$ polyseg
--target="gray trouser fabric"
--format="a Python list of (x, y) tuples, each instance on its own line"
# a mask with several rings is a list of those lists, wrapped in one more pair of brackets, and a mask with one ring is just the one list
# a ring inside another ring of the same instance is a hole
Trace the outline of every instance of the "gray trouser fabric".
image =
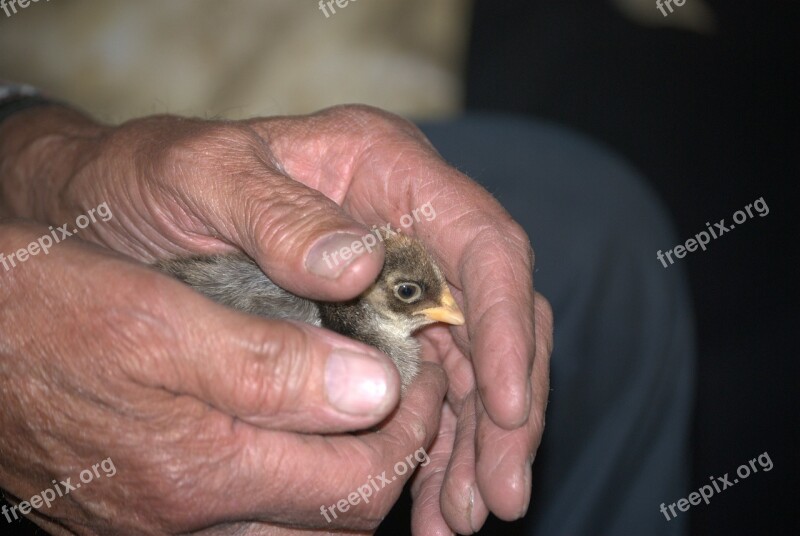
[(555, 319), (555, 348), (552, 358), (552, 388), (543, 443), (534, 465), (534, 491), (527, 519), (512, 525), (489, 522), (482, 533), (557, 535), (647, 535), (687, 533), (687, 512), (669, 521), (659, 510), (660, 503), (671, 503), (689, 493), (689, 431), (693, 398), (695, 353), (692, 312), (686, 280), (679, 264), (664, 268), (655, 254), (678, 243), (665, 212), (634, 170), (608, 152), (563, 129), (541, 123), (494, 116), (468, 116), (459, 120), (422, 127), (444, 157), (493, 193), (530, 235), (536, 254), (535, 285), (552, 303)]

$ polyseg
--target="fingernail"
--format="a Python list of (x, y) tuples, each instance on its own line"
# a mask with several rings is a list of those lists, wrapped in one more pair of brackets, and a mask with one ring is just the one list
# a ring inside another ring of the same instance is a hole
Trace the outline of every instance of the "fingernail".
[(531, 495), (532, 477), (532, 465), (528, 462), (523, 469), (523, 490), (525, 490), (525, 494), (523, 498), (524, 503), (522, 508), (518, 515), (518, 519), (525, 517), (529, 508)]
[(337, 409), (342, 412), (355, 415), (373, 414), (381, 407), (386, 397), (388, 389), (387, 369), (376, 359), (363, 354), (359, 354), (341, 350), (335, 350), (329, 357), (326, 365), (325, 382), (328, 401)]
[(469, 486), (469, 507), (468, 505), (469, 513), (470, 525), (472, 529), (473, 533), (477, 533), (480, 529), (484, 521), (476, 510), (475, 507), (475, 493), (474, 484)]
[(329, 235), (321, 239), (313, 246), (306, 259), (306, 267), (312, 273), (326, 278), (335, 279), (342, 273), (344, 269), (356, 259), (367, 252), (364, 247), (361, 236), (351, 233), (340, 233)]

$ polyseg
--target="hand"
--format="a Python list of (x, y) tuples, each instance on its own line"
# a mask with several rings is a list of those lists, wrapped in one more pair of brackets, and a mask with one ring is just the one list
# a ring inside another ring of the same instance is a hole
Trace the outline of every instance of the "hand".
[[(372, 531), (393, 505), (413, 470), (395, 473), (396, 463), (419, 465), (424, 456), (410, 456), (429, 446), (438, 429), (438, 415), (447, 387), (442, 369), (429, 364), (406, 394), (399, 408), (377, 433), (354, 435), (319, 435), (376, 425), (396, 406), (399, 377), (387, 357), (364, 345), (309, 325), (269, 321), (220, 307), (166, 276), (77, 239), (69, 239), (6, 270), (0, 265), (0, 453), (0, 486), (19, 503), (54, 487), (53, 480), (77, 487), (34, 509), (32, 519), (52, 534), (176, 534), (191, 533), (270, 534), (316, 529)], [(343, 368), (331, 365), (333, 355), (342, 356), (344, 364), (364, 363), (386, 379), (386, 393), (370, 411), (342, 411), (330, 394), (331, 383), (358, 392), (361, 387)], [(0, 224), (0, 253), (16, 251), (50, 232), (46, 227), (23, 224)], [(336, 516), (319, 508), (336, 504), (366, 485), (371, 475), (381, 488)], [(103, 461), (103, 470), (86, 480), (78, 475)], [(384, 470), (389, 484), (379, 480)]]
[[(28, 122), (16, 121), (17, 139), (7, 149), (37, 171), (12, 174), (5, 192), (15, 214), (61, 223), (105, 201), (115, 209), (114, 224), (89, 228), (86, 237), (144, 260), (167, 254), (222, 252), (238, 246), (254, 257), (274, 280), (289, 290), (314, 298), (343, 299), (357, 295), (376, 277), (382, 262), (380, 249), (330, 269), (319, 257), (359, 238), (368, 231), (361, 223), (398, 223), (401, 217), (430, 202), (438, 217), (414, 222), (408, 232), (418, 235), (440, 261), (467, 316), (468, 326), (452, 333), (439, 327), (426, 332), (427, 350), (444, 364), (452, 383), (447, 397), (453, 422), (443, 429), (437, 447), (448, 453), (455, 438), (453, 457), (441, 456), (419, 476), (428, 484), (417, 486), (416, 528), (470, 532), (482, 524), (489, 508), (504, 520), (519, 517), (527, 508), (530, 485), (530, 462), (541, 437), (547, 393), (552, 317), (547, 302), (531, 290), (532, 256), (526, 235), (486, 191), (444, 163), (414, 126), (394, 116), (361, 107), (340, 107), (307, 117), (260, 119), (242, 123), (217, 123), (161, 117), (138, 120), (110, 130), (69, 112), (26, 112)], [(24, 187), (13, 188), (31, 177), (43, 178)], [(43, 193), (54, 190), (61, 193), (56, 199)], [(42, 130), (56, 132), (43, 140)]]
[(370, 223), (391, 222), (395, 228), (403, 218), (429, 203), (435, 208), (436, 218), (415, 218), (411, 232), (421, 238), (438, 259), (466, 315), (467, 326), (455, 330), (439, 326), (425, 331), (427, 354), (443, 362), (449, 378), (448, 407), (443, 409), (442, 426), (432, 457), (432, 463), (421, 469), (412, 491), (415, 497), (413, 528), (418, 534), (470, 533), (481, 528), (490, 510), (502, 519), (511, 520), (524, 516), (530, 499), (531, 465), (543, 431), (545, 409), (549, 392), (549, 359), (552, 349), (552, 312), (548, 302), (532, 289), (533, 254), (526, 234), (486, 191), (445, 163), (415, 126), (395, 116), (365, 107), (338, 107), (307, 117), (249, 121), (288, 175), (333, 199), (357, 220)]

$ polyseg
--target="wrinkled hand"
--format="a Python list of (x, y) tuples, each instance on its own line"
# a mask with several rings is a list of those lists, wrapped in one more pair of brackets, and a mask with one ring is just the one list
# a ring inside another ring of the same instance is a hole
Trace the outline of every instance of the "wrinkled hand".
[[(224, 252), (239, 246), (252, 256), (279, 285), (299, 294), (322, 299), (346, 299), (359, 294), (376, 276), (382, 263), (382, 249), (335, 265), (323, 261), (323, 256), (362, 238), (368, 230), (366, 224), (391, 222), (396, 229), (401, 217), (431, 202), (437, 217), (417, 220), (407, 231), (420, 237), (441, 263), (469, 322), (454, 332), (438, 326), (425, 332), (426, 352), (445, 366), (451, 382), (433, 462), (421, 471), (415, 486), (414, 528), (421, 533), (471, 532), (481, 526), (489, 508), (504, 520), (523, 516), (529, 500), (531, 460), (541, 437), (547, 395), (552, 316), (547, 302), (532, 290), (532, 253), (525, 233), (486, 191), (444, 163), (415, 127), (397, 117), (362, 107), (339, 107), (310, 116), (262, 119), (236, 123), (208, 122), (167, 117), (146, 118), (114, 128), (101, 127), (68, 111), (61, 111), (62, 119), (47, 119), (54, 134), (42, 139), (40, 127), (26, 130), (17, 122), (18, 139), (10, 151), (36, 171), (13, 176), (5, 190), (14, 214), (59, 224), (106, 201), (116, 217), (103, 226), (93, 226), (82, 236), (146, 261), (165, 255)], [(24, 115), (45, 117), (45, 111), (29, 111)], [(21, 187), (31, 177), (40, 179)]]
[(533, 254), (526, 234), (484, 189), (445, 163), (415, 126), (395, 116), (363, 107), (340, 107), (308, 117), (250, 121), (287, 175), (327, 195), (359, 221), (371, 223), (392, 222), (395, 228), (402, 218), (430, 202), (438, 215), (434, 219), (414, 218), (413, 233), (420, 237), (439, 260), (466, 313), (467, 326), (453, 330), (441, 326), (426, 330), (427, 351), (443, 363), (451, 382), (434, 460), (422, 470), (414, 486), (415, 504), (413, 527), (416, 533), (474, 532), (482, 526), (490, 510), (502, 519), (513, 520), (526, 514), (530, 496), (532, 459), (542, 436), (549, 385), (549, 360), (552, 344), (552, 313), (546, 300), (532, 290)]
[[(440, 367), (427, 365), (394, 414), (375, 434), (315, 435), (378, 425), (396, 405), (399, 379), (390, 359), (365, 345), (309, 325), (270, 321), (245, 315), (210, 302), (174, 280), (81, 240), (69, 240), (0, 274), (0, 453), (0, 486), (18, 503), (53, 488), (52, 480), (78, 487), (31, 512), (34, 520), (52, 534), (244, 534), (273, 534), (305, 529), (373, 530), (393, 505), (413, 471), (394, 470), (398, 461), (416, 467), (427, 457), (416, 454), (434, 439), (447, 382)], [(387, 395), (369, 412), (344, 410), (330, 398), (330, 383), (357, 392), (364, 386), (351, 383), (347, 364), (385, 369)], [(0, 224), (0, 252), (16, 251), (50, 231), (46, 227), (27, 224)], [(381, 487), (345, 510), (321, 512), (367, 485), (369, 475)], [(95, 478), (84, 479), (81, 472), (110, 458)]]

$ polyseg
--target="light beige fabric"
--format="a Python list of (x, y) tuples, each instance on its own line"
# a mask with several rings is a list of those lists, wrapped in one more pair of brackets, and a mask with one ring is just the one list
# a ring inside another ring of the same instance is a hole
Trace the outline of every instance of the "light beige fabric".
[(452, 115), (460, 109), (462, 97), (462, 66), (469, 22), (469, 0), (349, 0), (349, 4), (326, 17), (315, 0), (101, 0), (40, 0), (8, 18), (0, 10), (0, 78), (31, 83), (84, 108), (102, 119), (114, 122), (137, 116), (163, 112), (232, 118), (310, 112), (336, 103), (363, 102), (416, 118)]

